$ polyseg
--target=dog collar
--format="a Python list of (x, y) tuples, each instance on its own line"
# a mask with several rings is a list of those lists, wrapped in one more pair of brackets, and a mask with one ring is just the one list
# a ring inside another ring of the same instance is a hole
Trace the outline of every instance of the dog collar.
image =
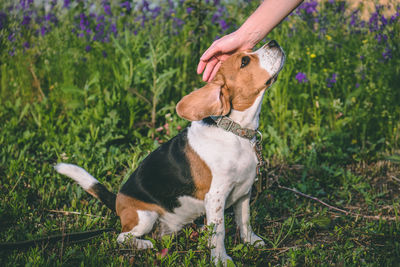
[(236, 135), (240, 137), (242, 137), (251, 140), (256, 136), (258, 132), (255, 130), (247, 128), (243, 128), (237, 123), (233, 121), (233, 120), (226, 116), (210, 116), (211, 119), (214, 120), (217, 126), (218, 127), (226, 131), (231, 132)]

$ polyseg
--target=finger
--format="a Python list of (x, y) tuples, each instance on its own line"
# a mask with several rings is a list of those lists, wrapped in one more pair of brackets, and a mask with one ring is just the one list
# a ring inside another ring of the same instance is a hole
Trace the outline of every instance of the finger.
[(197, 74), (201, 74), (206, 66), (207, 64), (207, 62), (200, 60), (200, 61), (197, 68)]
[(212, 58), (215, 53), (214, 54), (216, 43), (217, 42), (213, 42), (211, 46), (204, 52), (200, 59), (200, 61), (198, 65), (197, 72), (199, 74), (203, 72), (204, 68), (208, 65), (208, 61)]
[(214, 42), (213, 42), (211, 46), (204, 52), (200, 59), (202, 61), (207, 61), (211, 59), (214, 55), (220, 52), (221, 52), (221, 50), (218, 44), (219, 43), (218, 40)]
[(220, 60), (215, 66), (208, 80), (207, 80), (208, 82), (213, 80), (216, 75), (218, 71), (221, 66), (222, 62)]
[(208, 81), (211, 74), (215, 66), (216, 64), (217, 66), (218, 60), (215, 58), (211, 58), (213, 59), (209, 60), (203, 74), (203, 81)]

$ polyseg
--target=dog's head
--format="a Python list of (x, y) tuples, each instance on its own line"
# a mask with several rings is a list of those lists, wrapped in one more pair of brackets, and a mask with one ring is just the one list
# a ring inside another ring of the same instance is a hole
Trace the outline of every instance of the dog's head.
[(181, 117), (191, 121), (196, 121), (211, 116), (218, 116), (227, 115), (231, 109), (243, 111), (252, 106), (256, 98), (276, 80), (279, 73), (283, 66), (285, 59), (285, 55), (282, 49), (275, 40), (270, 42), (254, 52), (248, 51), (238, 52), (229, 57), (221, 66), (214, 79), (203, 87), (194, 91), (182, 98), (176, 107), (177, 113)]

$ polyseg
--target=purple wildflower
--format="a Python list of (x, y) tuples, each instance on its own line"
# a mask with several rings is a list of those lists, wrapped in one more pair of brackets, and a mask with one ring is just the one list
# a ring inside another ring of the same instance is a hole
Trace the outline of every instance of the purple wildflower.
[(89, 22), (88, 19), (84, 13), (81, 13), (79, 17), (80, 17), (80, 28), (81, 30), (85, 30), (86, 27), (89, 26)]
[(126, 1), (120, 4), (121, 9), (122, 8), (125, 8), (126, 10), (126, 12), (130, 12), (131, 10), (131, 5), (129, 1)]
[(399, 16), (399, 12), (397, 12), (393, 15), (392, 15), (389, 21), (389, 24), (393, 24), (398, 18)]
[(14, 42), (15, 40), (15, 33), (11, 33), (10, 35), (9, 33), (8, 39), (10, 42)]
[(301, 72), (298, 72), (295, 77), (295, 78), (299, 83), (303, 83), (308, 82), (308, 80), (306, 74)]
[(175, 27), (180, 28), (184, 23), (185, 22), (181, 19), (177, 18), (174, 17), (173, 19), (174, 25)]
[(229, 27), (229, 26), (226, 22), (225, 20), (221, 19), (220, 21), (219, 19), (219, 24), (222, 30), (222, 31), (226, 31)]
[(91, 46), (89, 45), (88, 44), (85, 48), (85, 51), (88, 52), (91, 50)]
[(376, 12), (374, 12), (371, 16), (369, 20), (369, 25), (370, 31), (376, 31), (378, 28), (377, 23), (378, 25), (378, 13)]
[(57, 0), (51, 0), (50, 5), (51, 5), (51, 9), (55, 9), (54, 8), (57, 4)]
[(333, 73), (331, 78), (328, 78), (327, 81), (327, 87), (330, 88), (337, 82), (337, 74), (335, 73)]
[(117, 29), (116, 24), (113, 23), (113, 25), (112, 23), (110, 28), (111, 30), (114, 34), (115, 35), (117, 35)]
[(70, 0), (64, 0), (63, 7), (64, 8), (69, 8), (70, 6)]
[(161, 11), (161, 7), (159, 6), (155, 7), (152, 11), (151, 9), (150, 11), (152, 15), (152, 19), (154, 19), (158, 17), (160, 15)]
[(334, 73), (332, 75), (331, 81), (332, 83), (336, 83), (337, 82), (336, 77), (337, 79), (337, 75), (338, 74)]
[(23, 47), (26, 49), (30, 48), (30, 46), (29, 42), (24, 42)]
[(142, 1), (142, 7), (141, 5), (140, 11), (148, 11), (150, 10), (149, 6), (149, 2), (145, 0)]
[(46, 34), (47, 30), (45, 26), (42, 26), (40, 29), (40, 34), (43, 36)]
[(376, 37), (375, 38), (378, 42), (379, 44), (382, 40), (386, 42), (388, 38), (389, 37), (385, 34), (378, 34), (374, 36)]
[(104, 11), (107, 15), (112, 16), (111, 8), (109, 4), (104, 4)]
[(10, 56), (14, 56), (15, 54), (15, 47), (13, 47), (13, 49), (8, 52)]
[(211, 19), (212, 24), (215, 24), (219, 18), (220, 16), (216, 13), (214, 14), (213, 15)]
[(103, 15), (99, 15), (96, 20), (97, 22), (101, 21), (105, 21), (105, 16)]
[(359, 10), (357, 10), (353, 12), (352, 13), (351, 15), (350, 26), (355, 27), (353, 26), (357, 26), (357, 22), (359, 21)]
[(392, 58), (392, 53), (390, 52), (392, 52), (390, 48), (386, 47), (384, 53), (383, 51), (382, 55), (384, 59), (384, 60), (388, 60)]
[(108, 56), (106, 51), (104, 49), (102, 52), (103, 57), (106, 58), (108, 57), (106, 56)]
[(28, 15), (26, 15), (23, 17), (22, 24), (23, 25), (28, 25), (30, 23), (31, 19), (32, 18)]
[(191, 14), (191, 13), (194, 9), (192, 7), (188, 7), (186, 10), (187, 13), (190, 14)]
[(46, 15), (45, 15), (44, 19), (46, 20), (44, 21), (49, 21), (55, 24), (58, 22), (57, 16), (54, 14), (50, 13)]
[(20, 7), (23, 9), (29, 8), (29, 7), (33, 2), (33, 0), (20, 0)]
[(345, 10), (345, 2), (343, 1), (339, 1), (338, 4), (336, 11), (338, 13), (344, 12)]
[(386, 26), (388, 22), (384, 15), (382, 15), (380, 21), (381, 19), (382, 26)]
[(301, 10), (303, 10), (307, 13), (305, 14), (312, 14), (317, 11), (316, 9), (318, 5), (318, 2), (314, 0), (313, 0), (309, 2), (305, 2), (298, 7), (296, 13), (299, 14), (300, 14)]
[(358, 83), (356, 83), (355, 86), (357, 88), (359, 88), (360, 84)]
[(223, 15), (226, 11), (226, 10), (225, 6), (220, 6), (217, 10), (213, 15), (211, 20), (213, 24), (219, 23), (218, 22)]

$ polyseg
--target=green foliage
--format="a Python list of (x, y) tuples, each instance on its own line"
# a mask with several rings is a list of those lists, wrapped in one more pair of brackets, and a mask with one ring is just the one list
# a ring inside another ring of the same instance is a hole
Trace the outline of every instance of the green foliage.
[[(138, 1), (130, 11), (118, 1), (109, 3), (112, 15), (105, 13), (104, 1), (92, 1), (98, 5), (90, 8), (89, 1), (74, 1), (69, 8), (59, 4), (47, 10), (33, 5), (21, 8), (23, 1), (0, 1), (0, 195), (0, 243), (39, 238), (53, 234), (113, 227), (119, 229), (119, 223), (115, 215), (77, 186), (54, 172), (52, 165), (60, 161), (80, 164), (114, 192), (150, 152), (179, 132), (188, 123), (175, 114), (175, 105), (182, 96), (203, 85), (196, 71), (198, 60), (214, 39), (234, 30), (255, 10), (260, 1), (220, 2), (216, 4), (192, 0), (173, 5), (161, 0), (159, 13), (155, 16), (155, 2), (147, 9)], [(261, 131), (263, 135), (264, 154), (271, 164), (269, 175), (276, 176), (281, 183), (353, 212), (383, 217), (377, 220), (334, 213), (324, 206), (275, 187), (265, 189), (252, 208), (252, 226), (268, 245), (261, 249), (241, 242), (230, 210), (226, 216), (226, 247), (237, 266), (316, 265), (397, 265), (400, 258), (398, 209), (399, 205), (400, 61), (398, 6), (381, 7), (362, 22), (344, 1), (322, 1), (312, 13), (300, 8), (269, 34), (268, 38), (276, 39), (288, 54), (286, 64), (277, 81), (265, 98), (261, 116)], [(39, 266), (69, 265), (74, 266), (113, 265), (158, 266), (211, 266), (208, 243), (211, 228), (201, 230), (193, 225), (174, 235), (160, 239), (147, 235), (155, 246), (155, 250), (137, 251), (116, 244), (116, 234), (106, 234), (87, 242), (76, 244), (58, 244), (18, 251), (0, 251), (0, 266), (28, 265)], [(100, 35), (97, 26), (104, 16), (104, 34)], [(33, 17), (26, 26), (21, 23), (26, 15)], [(306, 74), (306, 82), (296, 78), (298, 73)], [(52, 21), (48, 14), (57, 16), (57, 22)], [(388, 8), (391, 13), (383, 17)]]

